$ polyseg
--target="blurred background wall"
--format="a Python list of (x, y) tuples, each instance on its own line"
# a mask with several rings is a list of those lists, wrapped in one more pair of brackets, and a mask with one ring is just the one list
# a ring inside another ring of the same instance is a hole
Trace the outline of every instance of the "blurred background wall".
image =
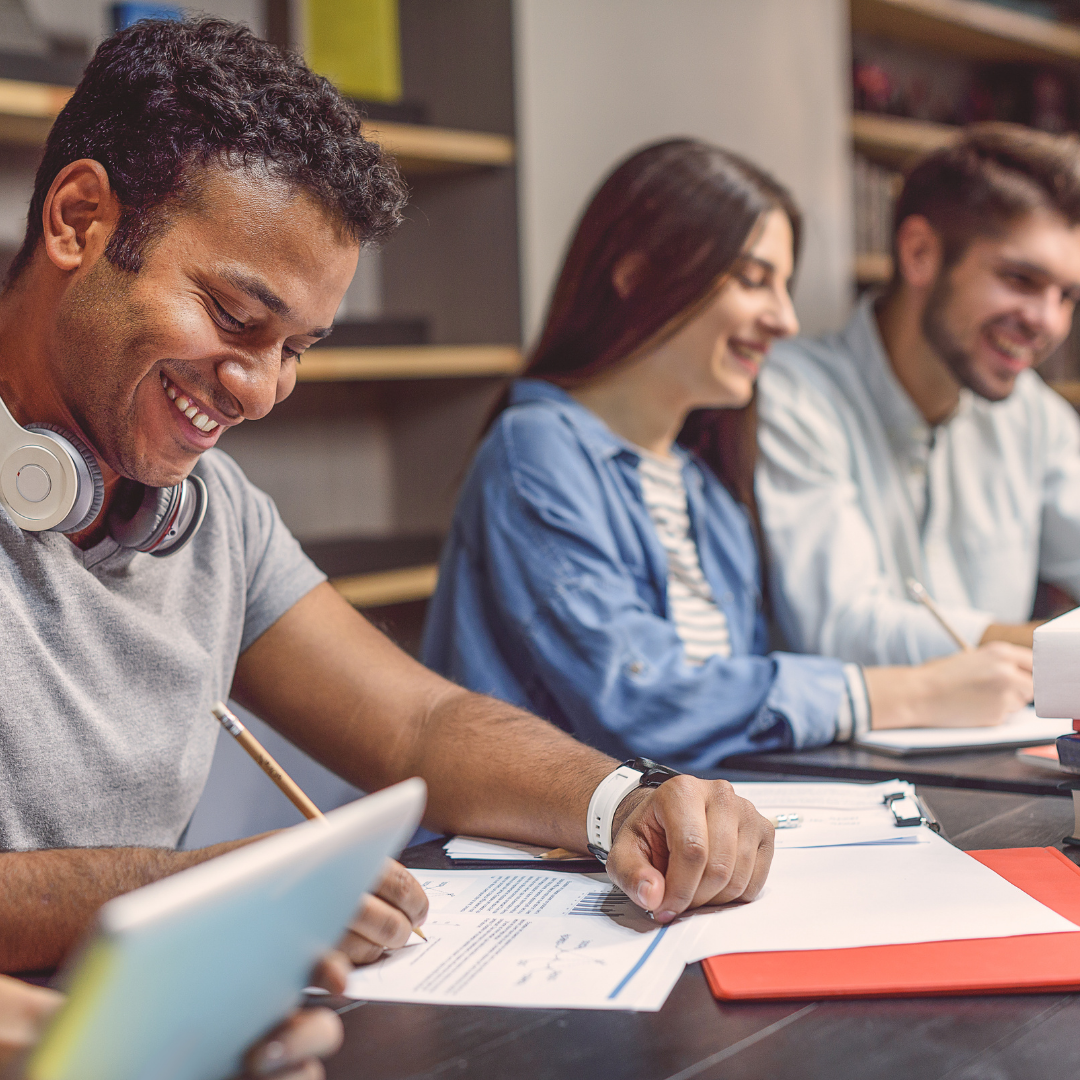
[(814, 334), (842, 323), (851, 304), (852, 218), (848, 121), (850, 113), (848, 8), (844, 0), (514, 0), (523, 303), (526, 341), (535, 333), (577, 214), (600, 179), (619, 159), (642, 144), (679, 134), (701, 137), (746, 155), (791, 187), (807, 215), (805, 250), (798, 276), (796, 302), (804, 329)]

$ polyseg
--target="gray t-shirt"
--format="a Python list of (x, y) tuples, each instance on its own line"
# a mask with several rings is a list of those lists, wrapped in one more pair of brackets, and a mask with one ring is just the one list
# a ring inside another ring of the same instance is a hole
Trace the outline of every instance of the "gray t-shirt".
[(209, 706), (229, 694), (238, 655), (324, 578), (284, 526), (271, 499), (253, 486), (225, 453), (210, 450), (194, 470), (207, 484), (209, 501), (205, 522), (191, 544), (170, 558), (122, 550), (111, 538), (84, 552), (59, 533), (23, 533), (0, 506), (0, 850), (106, 846), (176, 846), (206, 783), (219, 730)]

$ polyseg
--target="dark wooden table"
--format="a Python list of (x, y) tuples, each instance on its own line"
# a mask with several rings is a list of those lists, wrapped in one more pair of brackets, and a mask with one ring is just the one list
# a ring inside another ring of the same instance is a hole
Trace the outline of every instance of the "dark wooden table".
[[(1059, 790), (1057, 786), (1068, 775), (1019, 760), (1014, 749), (897, 757), (834, 743), (829, 746), (795, 752), (776, 752), (737, 756), (723, 761), (724, 769), (752, 770), (758, 773), (778, 773), (793, 777), (825, 777), (833, 779), (876, 781), (898, 778), (917, 784), (1031, 795), (1068, 796), (1069, 792)], [(727, 775), (722, 769), (716, 775)]]
[[(1080, 995), (1059, 994), (795, 1003), (718, 1003), (711, 997), (699, 964), (689, 966), (661, 1011), (655, 1014), (428, 1006), (380, 1003), (340, 1003), (346, 1030), (345, 1048), (328, 1066), (329, 1080), (444, 1080), (455, 1077), (512, 1080), (793, 1080), (1052, 1080), (1080, 1075)], [(1063, 800), (923, 786), (921, 793), (941, 823), (944, 834), (963, 849), (1053, 845), (1072, 829), (1072, 805)], [(409, 850), (405, 861), (417, 867), (447, 866), (436, 842)]]

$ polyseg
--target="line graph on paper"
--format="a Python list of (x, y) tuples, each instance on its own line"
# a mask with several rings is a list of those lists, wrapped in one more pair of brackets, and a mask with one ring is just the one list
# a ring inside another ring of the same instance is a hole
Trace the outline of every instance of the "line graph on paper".
[(515, 984), (521, 986), (536, 980), (551, 982), (588, 967), (593, 971), (608, 966), (602, 957), (588, 955), (587, 951), (592, 943), (589, 939), (574, 939), (574, 935), (565, 932), (557, 938), (550, 953), (543, 952), (517, 961), (517, 967), (525, 969)]

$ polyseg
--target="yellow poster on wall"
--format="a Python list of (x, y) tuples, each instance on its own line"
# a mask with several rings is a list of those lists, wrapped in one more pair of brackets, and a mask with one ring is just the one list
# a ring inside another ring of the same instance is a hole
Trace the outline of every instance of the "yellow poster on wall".
[(305, 6), (305, 24), (306, 59), (312, 70), (329, 78), (346, 96), (379, 101), (398, 101), (402, 96), (398, 6), (397, 0), (307, 0)]

